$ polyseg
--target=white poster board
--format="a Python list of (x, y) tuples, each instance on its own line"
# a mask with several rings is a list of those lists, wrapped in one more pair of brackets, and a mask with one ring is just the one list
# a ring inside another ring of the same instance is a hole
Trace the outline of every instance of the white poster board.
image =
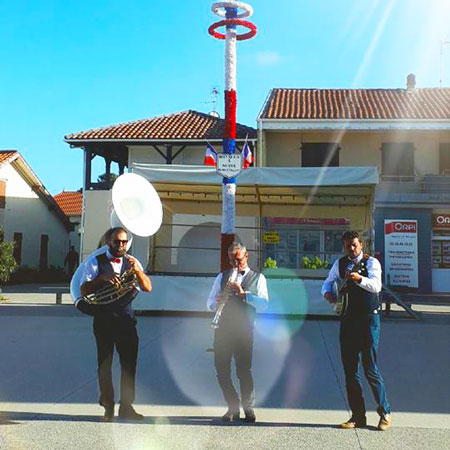
[(385, 246), (385, 284), (393, 286), (401, 286), (414, 288), (418, 288), (418, 254), (417, 239), (418, 225), (417, 220), (399, 219), (385, 219), (384, 224)]

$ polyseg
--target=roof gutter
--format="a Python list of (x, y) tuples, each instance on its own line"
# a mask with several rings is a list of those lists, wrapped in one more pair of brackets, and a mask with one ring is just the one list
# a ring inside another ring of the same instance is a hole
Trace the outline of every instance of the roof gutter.
[(327, 119), (257, 119), (261, 125), (261, 129), (266, 130), (427, 130), (431, 131), (446, 130), (450, 130), (450, 119), (416, 120), (410, 120), (398, 119), (400, 120), (384, 119), (369, 120)]

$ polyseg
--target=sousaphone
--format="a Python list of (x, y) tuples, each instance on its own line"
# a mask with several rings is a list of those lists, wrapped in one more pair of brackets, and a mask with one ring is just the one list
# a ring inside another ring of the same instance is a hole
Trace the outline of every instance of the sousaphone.
[[(118, 177), (115, 182), (112, 189), (112, 203), (113, 207), (110, 218), (111, 227), (124, 227), (129, 233), (129, 239), (127, 250), (129, 250), (132, 240), (132, 234), (142, 237), (148, 237), (156, 233), (161, 225), (163, 217), (163, 208), (158, 194), (154, 187), (146, 179), (139, 175), (132, 173), (127, 173)], [(100, 254), (105, 253), (108, 247), (104, 245), (93, 252), (79, 265), (72, 278), (70, 285), (70, 292), (75, 305), (82, 299), (80, 289), (80, 281), (88, 260)]]

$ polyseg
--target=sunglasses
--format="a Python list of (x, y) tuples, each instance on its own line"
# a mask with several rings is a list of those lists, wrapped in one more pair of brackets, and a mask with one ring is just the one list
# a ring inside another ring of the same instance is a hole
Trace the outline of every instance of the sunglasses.
[(240, 263), (246, 259), (248, 255), (243, 256), (242, 258), (230, 257), (229, 260), (232, 261)]
[(114, 244), (121, 245), (126, 245), (128, 242), (128, 240), (124, 240), (114, 239), (113, 242)]

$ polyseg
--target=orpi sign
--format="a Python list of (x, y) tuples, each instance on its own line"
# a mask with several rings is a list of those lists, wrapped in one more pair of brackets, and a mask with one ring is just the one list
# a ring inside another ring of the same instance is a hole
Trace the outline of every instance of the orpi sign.
[(242, 168), (242, 158), (241, 154), (227, 154), (223, 153), (217, 155), (217, 172), (224, 177), (229, 179), (237, 176), (241, 172)]

